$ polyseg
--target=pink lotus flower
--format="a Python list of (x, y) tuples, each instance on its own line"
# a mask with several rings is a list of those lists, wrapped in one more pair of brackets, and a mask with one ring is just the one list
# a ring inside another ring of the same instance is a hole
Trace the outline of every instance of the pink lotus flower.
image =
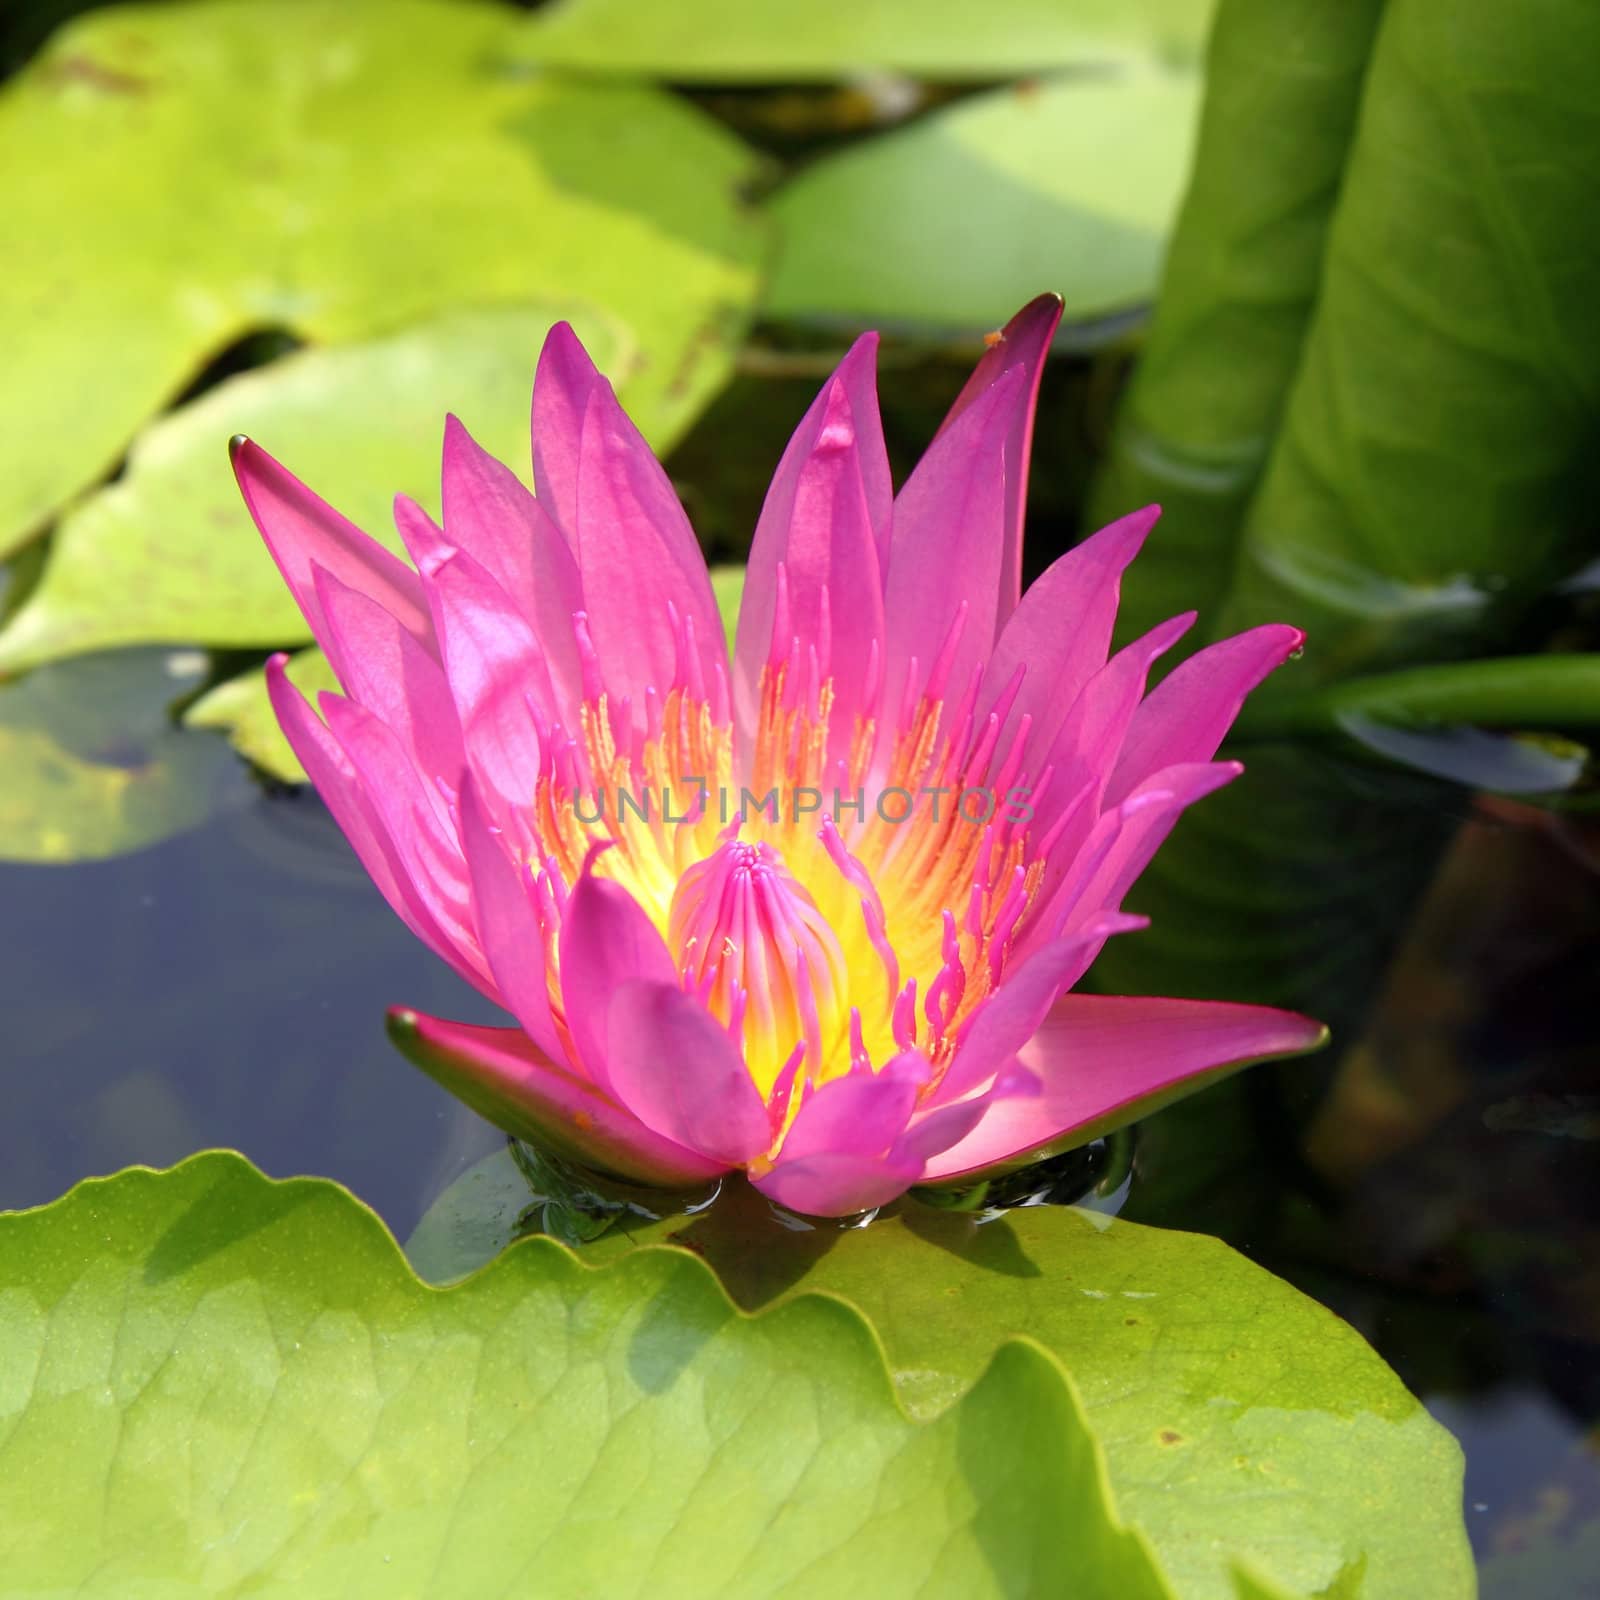
[(731, 662), (700, 549), (668, 479), (567, 326), (552, 330), (539, 360), (532, 409), (534, 496), (452, 418), (445, 426), (442, 529), (409, 499), (395, 504), (410, 567), (356, 529), (251, 442), (236, 440), (235, 469), (248, 506), (346, 692), (322, 695), (320, 719), (272, 661), (270, 692), (289, 741), (384, 896), (410, 929), (520, 1024), (495, 1029), (394, 1012), (396, 1037), (423, 1068), (502, 1129), (628, 1179), (684, 1187), (741, 1167), (766, 1195), (804, 1214), (842, 1215), (886, 1203), (914, 1184), (959, 1180), (1095, 1137), (1241, 1063), (1311, 1049), (1324, 1034), (1310, 1019), (1257, 1006), (1070, 994), (1108, 937), (1143, 924), (1120, 911), (1124, 895), (1185, 807), (1240, 773), (1212, 756), (1249, 690), (1299, 646), (1295, 628), (1267, 625), (1201, 650), (1145, 696), (1146, 671), (1194, 622), (1180, 616), (1107, 659), (1121, 577), (1159, 512), (1128, 515), (1072, 550), (1021, 594), (1022, 520), (1035, 395), (1060, 303), (1047, 296), (1025, 307), (988, 350), (911, 478), (893, 494), (875, 397), (875, 336), (859, 339), (803, 419), (776, 472), (756, 530)]

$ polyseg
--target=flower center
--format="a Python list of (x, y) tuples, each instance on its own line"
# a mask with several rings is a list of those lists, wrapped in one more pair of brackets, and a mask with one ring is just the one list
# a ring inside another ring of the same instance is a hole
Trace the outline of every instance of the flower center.
[(810, 894), (787, 868), (781, 855), (767, 844), (728, 838), (708, 857), (683, 872), (673, 895), (668, 920), (668, 941), (688, 987), (729, 1027), (762, 1094), (768, 1094), (797, 1056), (799, 1072), (814, 1078), (840, 1047), (848, 1030), (848, 968), (837, 937)]

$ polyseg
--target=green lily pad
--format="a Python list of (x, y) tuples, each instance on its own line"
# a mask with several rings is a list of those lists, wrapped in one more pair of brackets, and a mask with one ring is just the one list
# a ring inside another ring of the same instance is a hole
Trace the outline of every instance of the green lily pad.
[(187, 830), (225, 806), (242, 804), (251, 792), (221, 750), (174, 727), (166, 709), (172, 700), (198, 683), (206, 662), (187, 654), (149, 651), (92, 661), (61, 663), (0, 689), (0, 860), (45, 863), (93, 860), (128, 853)]
[[(234, 748), (259, 768), (286, 783), (304, 783), (307, 777), (277, 723), (267, 691), (264, 673), (258, 670), (224, 682), (195, 702), (184, 717), (185, 727), (226, 731)], [(330, 665), (319, 649), (309, 648), (291, 656), (287, 675), (314, 704), (318, 691), (340, 687)], [(718, 566), (711, 569), (712, 586), (731, 652), (745, 573), (743, 566)]]
[(902, 129), (819, 161), (777, 194), (771, 204), (782, 242), (764, 312), (771, 317), (952, 332), (996, 326), (1018, 305), (1047, 289), (1063, 294), (1068, 319), (1083, 321), (1128, 312), (1152, 298), (1188, 166), (1201, 93), (1197, 73), (1129, 69), (1116, 74), (1019, 85), (968, 99)]
[[(372, 535), (398, 551), (391, 506), (396, 492), (407, 492), (437, 513), (440, 451), (445, 412), (456, 410), (485, 446), (527, 474), (529, 394), (542, 337), (564, 308), (525, 306), (454, 312), (381, 340), (305, 351), (225, 381), (149, 428), (134, 447), (126, 474), (63, 519), (39, 584), (0, 635), (0, 672), (20, 669), (55, 657), (150, 640), (236, 646), (293, 644), (309, 638), (307, 627), (244, 507), (227, 460), (226, 440), (247, 432)], [(644, 367), (642, 353), (610, 322), (574, 313), (574, 325), (624, 385)], [(657, 436), (670, 436), (683, 412), (648, 406), (643, 420)]]
[(528, 19), (516, 48), (519, 55), (544, 65), (577, 68), (586, 73), (654, 76), (693, 82), (770, 82), (829, 81), (872, 70), (890, 70), (947, 81), (977, 81), (1149, 55), (1191, 58), (1199, 55), (1215, 0), (1003, 0), (981, 7), (958, 0), (816, 0), (804, 6), (749, 5), (748, 0), (685, 0), (667, 7), (645, 0), (556, 0)]
[[(1473, 1594), (1472, 1566), (1461, 1518), (1461, 1451), (1355, 1331), (1333, 1314), (1213, 1238), (1148, 1228), (1065, 1207), (1024, 1207), (986, 1218), (905, 1203), (860, 1229), (780, 1227), (766, 1203), (744, 1185), (731, 1184), (708, 1211), (651, 1222), (625, 1215), (582, 1252), (584, 1261), (613, 1262), (646, 1245), (676, 1242), (708, 1261), (738, 1305), (751, 1312), (812, 1289), (840, 1295), (863, 1311), (881, 1336), (901, 1399), (913, 1416), (935, 1417), (972, 1386), (1001, 1342), (1025, 1331), (1065, 1364), (1104, 1451), (1112, 1490), (1122, 1514), (1145, 1535), (1184, 1600), (1233, 1594), (1233, 1567), (1243, 1561), (1267, 1584), (1349, 1600), (1445, 1600)], [(502, 1152), (471, 1168), (435, 1203), (407, 1247), (425, 1277), (444, 1282), (476, 1267), (514, 1236), (531, 1196)]]
[(692, 409), (720, 384), (753, 294), (763, 229), (739, 196), (757, 164), (750, 150), (684, 101), (640, 85), (582, 85), (503, 65), (501, 48), (519, 19), (510, 7), (456, 0), (214, 0), (101, 8), (65, 27), (0, 96), (0, 147), (6, 151), (6, 268), (0, 283), (0, 347), (6, 351), (6, 383), (0, 391), (0, 553), (17, 545), (116, 462), (139, 427), (221, 350), (253, 329), (284, 328), (313, 343), (367, 338), (460, 304), (578, 298), (618, 319), (650, 361), (638, 369), (639, 404)]
[(1075, 1594), (1089, 1600), (1171, 1600), (1142, 1539), (1116, 1523), (1096, 1446), (1062, 1368), (1035, 1344), (1005, 1342), (970, 1391), (933, 1421), (911, 1420), (897, 1403), (880, 1348), (859, 1311), (828, 1295), (802, 1295), (754, 1318), (739, 1314), (704, 1263), (679, 1250), (644, 1250), (596, 1271), (550, 1240), (529, 1241), (468, 1283), (441, 1293), (418, 1282), (374, 1216), (326, 1180), (268, 1181), (235, 1154), (212, 1151), (163, 1174), (140, 1169), (83, 1184), (54, 1205), (0, 1219), (0, 1594), (166, 1597), (237, 1594), (318, 1597), (512, 1595), (770, 1596), (857, 1591), (909, 1598)]

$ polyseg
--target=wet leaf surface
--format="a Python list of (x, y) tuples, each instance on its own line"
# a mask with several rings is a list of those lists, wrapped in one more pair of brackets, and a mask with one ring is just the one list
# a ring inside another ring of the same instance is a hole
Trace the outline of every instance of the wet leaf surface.
[[(1227, 1595), (1231, 1563), (1242, 1558), (1295, 1591), (1406, 1599), (1471, 1594), (1471, 1566), (1459, 1518), (1460, 1450), (1349, 1326), (1213, 1238), (1146, 1228), (1068, 1207), (1026, 1206), (985, 1219), (908, 1203), (860, 1228), (785, 1226), (755, 1192), (731, 1180), (714, 1205), (651, 1224), (627, 1209), (581, 1253), (586, 1262), (614, 1262), (647, 1245), (669, 1242), (691, 1249), (713, 1267), (739, 1306), (754, 1311), (809, 1289), (840, 1295), (865, 1313), (882, 1338), (901, 1398), (915, 1416), (935, 1416), (966, 1392), (1004, 1339), (1023, 1332), (1055, 1353), (1069, 1371), (1106, 1458), (1112, 1489), (1123, 1515), (1147, 1536), (1182, 1596)], [(449, 1280), (479, 1265), (514, 1236), (532, 1196), (504, 1151), (471, 1168), (434, 1204), (407, 1247), (414, 1265), (430, 1280)]]

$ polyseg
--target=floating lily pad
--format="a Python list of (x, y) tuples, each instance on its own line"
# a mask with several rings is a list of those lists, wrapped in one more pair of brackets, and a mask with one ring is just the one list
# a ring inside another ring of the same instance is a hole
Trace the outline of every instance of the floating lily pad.
[[(57, 531), (42, 579), (0, 635), (0, 670), (17, 670), (42, 660), (141, 640), (267, 646), (305, 641), (309, 631), (242, 503), (228, 463), (226, 442), (234, 433), (247, 432), (359, 525), (398, 551), (391, 506), (396, 492), (407, 492), (437, 513), (440, 453), (445, 412), (455, 410), (486, 446), (528, 476), (528, 412), (533, 370), (543, 336), (564, 309), (535, 305), (451, 313), (381, 340), (305, 351), (225, 381), (152, 426), (136, 444), (125, 476), (69, 513)], [(626, 388), (645, 363), (638, 349), (610, 322), (574, 313), (575, 325)], [(646, 406), (643, 423), (670, 437), (681, 408)]]
[(184, 654), (146, 651), (102, 660), (58, 664), (0, 690), (0, 860), (49, 863), (100, 859), (133, 851), (185, 831), (224, 806), (243, 803), (251, 791), (223, 754), (198, 736), (182, 734), (169, 719), (168, 704), (199, 681), (206, 661)]
[[(1236, 1562), (1296, 1592), (1339, 1595), (1342, 1600), (1451, 1600), (1473, 1594), (1472, 1566), (1460, 1515), (1461, 1452), (1357, 1333), (1331, 1313), (1213, 1238), (1143, 1227), (1063, 1207), (1026, 1207), (985, 1218), (906, 1203), (863, 1228), (784, 1229), (755, 1192), (732, 1183), (708, 1211), (653, 1223), (626, 1214), (582, 1253), (584, 1261), (615, 1261), (648, 1244), (685, 1246), (713, 1266), (738, 1305), (752, 1312), (809, 1289), (838, 1294), (864, 1311), (882, 1339), (901, 1399), (915, 1417), (939, 1415), (977, 1380), (996, 1347), (1023, 1332), (1054, 1352), (1066, 1366), (1102, 1446), (1117, 1507), (1147, 1537), (1184, 1600), (1230, 1596)], [(430, 1209), (407, 1248), (419, 1272), (442, 1281), (473, 1269), (513, 1237), (531, 1196), (502, 1152), (469, 1169)]]
[[(234, 747), (255, 765), (285, 782), (299, 783), (307, 781), (304, 772), (277, 723), (266, 688), (264, 672), (258, 671), (229, 680), (195, 702), (185, 717), (186, 727), (226, 731)], [(338, 689), (337, 681), (322, 651), (311, 647), (292, 656), (287, 669), (290, 678), (312, 702), (321, 689)], [(711, 579), (730, 652), (744, 580), (743, 566), (719, 566), (711, 569)]]
[(1194, 58), (1205, 38), (1215, 0), (1001, 0), (979, 7), (962, 0), (815, 0), (803, 6), (753, 5), (747, 0), (683, 0), (666, 7), (648, 0), (556, 0), (529, 18), (517, 44), (518, 54), (544, 65), (578, 68), (586, 73), (654, 76), (693, 82), (789, 82), (837, 79), (872, 70), (891, 70), (947, 81), (982, 80), (1150, 55)]
[(519, 15), (508, 7), (455, 0), (219, 0), (102, 8), (64, 28), (0, 96), (0, 147), (6, 151), (6, 264), (0, 280), (0, 345), (7, 357), (0, 397), (0, 553), (15, 546), (116, 462), (137, 430), (218, 352), (254, 329), (285, 328), (313, 343), (367, 338), (459, 304), (577, 298), (618, 319), (650, 363), (638, 367), (636, 404), (690, 409), (718, 386), (753, 295), (762, 229), (739, 195), (756, 166), (750, 150), (684, 101), (643, 86), (578, 84), (504, 65), (502, 48)]
[(594, 1271), (548, 1239), (529, 1242), (468, 1283), (440, 1294), (417, 1281), (373, 1214), (322, 1179), (270, 1183), (238, 1156), (214, 1151), (163, 1174), (140, 1170), (86, 1183), (52, 1206), (0, 1220), (0, 1593), (143, 1598), (249, 1593), (341, 1600), (353, 1595), (650, 1594), (661, 1599), (858, 1592), (894, 1597), (1077, 1595), (1087, 1600), (1171, 1600), (1143, 1541), (1115, 1522), (1094, 1440), (1061, 1367), (1035, 1344), (1006, 1341), (968, 1393), (933, 1421), (910, 1420), (897, 1403), (880, 1348), (862, 1314), (835, 1298), (807, 1294), (751, 1319), (735, 1310), (706, 1265), (681, 1250), (649, 1250)]
[(782, 241), (765, 309), (769, 316), (822, 322), (967, 332), (999, 325), (1014, 307), (1049, 289), (1064, 295), (1068, 320), (1084, 321), (1130, 311), (1152, 298), (1187, 169), (1201, 94), (1197, 73), (1130, 69), (1119, 73), (1019, 85), (966, 100), (899, 130), (817, 162), (777, 194), (772, 207)]

